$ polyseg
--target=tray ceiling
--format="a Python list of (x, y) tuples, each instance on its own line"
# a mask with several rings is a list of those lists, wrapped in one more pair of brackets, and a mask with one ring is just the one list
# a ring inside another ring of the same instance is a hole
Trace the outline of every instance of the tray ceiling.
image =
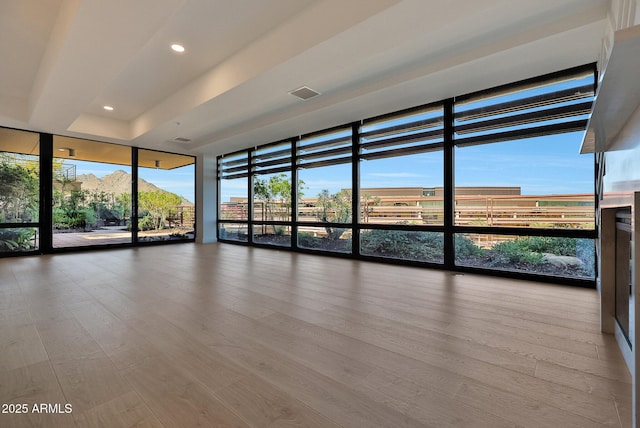
[[(135, 0), (90, 1), (86, 0), (2, 0), (0, 8), (0, 125), (63, 135), (186, 153), (218, 153), (268, 142), (431, 101), (596, 60), (601, 50), (609, 2), (605, 0), (497, 0), (432, 2), (419, 0)], [(304, 85), (322, 94), (304, 101), (289, 94)], [(180, 55), (169, 49), (172, 43), (184, 44), (186, 51)], [(104, 105), (114, 106), (114, 111), (103, 110)]]

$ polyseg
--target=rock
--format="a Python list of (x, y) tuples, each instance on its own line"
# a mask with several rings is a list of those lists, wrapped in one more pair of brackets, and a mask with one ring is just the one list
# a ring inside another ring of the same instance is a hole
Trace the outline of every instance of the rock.
[(559, 268), (580, 268), (585, 266), (582, 261), (576, 257), (570, 256), (562, 256), (551, 254), (545, 253), (542, 260), (544, 262), (552, 265)]

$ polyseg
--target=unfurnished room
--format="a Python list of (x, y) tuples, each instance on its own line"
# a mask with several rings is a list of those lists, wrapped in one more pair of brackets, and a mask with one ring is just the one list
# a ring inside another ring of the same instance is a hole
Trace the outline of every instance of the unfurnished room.
[(0, 427), (8, 427), (552, 427), (640, 427), (640, 363), (636, 287), (640, 282), (640, 213), (640, 2), (636, 0), (454, 0), (443, 2), (415, 0), (1, 0), (0, 9)]

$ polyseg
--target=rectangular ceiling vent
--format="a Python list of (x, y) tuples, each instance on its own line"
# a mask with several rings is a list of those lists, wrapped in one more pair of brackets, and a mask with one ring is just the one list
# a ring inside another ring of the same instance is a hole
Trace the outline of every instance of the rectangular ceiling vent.
[(181, 143), (187, 143), (191, 141), (190, 139), (182, 137), (178, 137), (174, 138), (174, 141)]
[(306, 86), (303, 86), (288, 93), (295, 96), (303, 100), (306, 100), (316, 96), (320, 95), (320, 93)]

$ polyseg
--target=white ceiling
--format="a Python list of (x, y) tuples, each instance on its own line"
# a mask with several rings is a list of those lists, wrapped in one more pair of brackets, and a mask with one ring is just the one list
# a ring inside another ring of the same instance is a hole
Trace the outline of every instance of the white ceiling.
[[(186, 0), (1, 0), (0, 13), (0, 125), (178, 152), (216, 154), (269, 142), (573, 66), (596, 61), (601, 51), (610, 0)], [(287, 93), (306, 84), (322, 95), (303, 102)], [(177, 55), (168, 47), (175, 42), (183, 43), (187, 52)], [(176, 143), (175, 137), (189, 138), (191, 143)], [(113, 105), (114, 112), (104, 111), (102, 105)]]

